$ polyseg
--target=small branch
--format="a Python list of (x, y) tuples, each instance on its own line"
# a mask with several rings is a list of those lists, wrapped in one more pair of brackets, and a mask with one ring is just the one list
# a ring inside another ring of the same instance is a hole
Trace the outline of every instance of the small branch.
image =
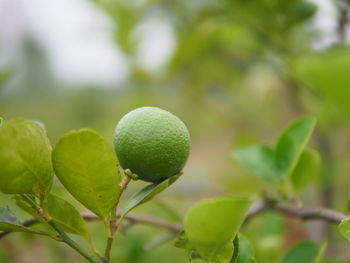
[(136, 222), (146, 224), (155, 226), (167, 229), (173, 232), (180, 232), (182, 229), (183, 228), (181, 224), (179, 224), (168, 222), (158, 218), (146, 216), (139, 215), (133, 214), (128, 214), (126, 217), (126, 219)]
[(247, 217), (246, 222), (250, 220), (250, 219), (264, 211), (270, 210), (277, 211), (287, 216), (292, 217), (300, 218), (302, 220), (317, 220), (315, 219), (323, 220), (330, 223), (338, 224), (344, 219), (348, 218), (348, 216), (338, 211), (333, 210), (324, 208), (300, 208), (288, 206), (277, 202), (272, 200), (261, 201), (257, 202), (252, 205)]
[[(173, 232), (178, 232), (182, 230), (182, 225), (180, 224), (173, 223), (154, 217), (142, 215), (138, 215), (131, 213), (127, 214), (124, 218), (134, 223), (139, 223), (149, 225), (166, 229)], [(100, 219), (99, 217), (94, 214), (90, 212), (85, 212), (87, 213), (81, 213), (81, 214), (85, 221), (99, 221)], [(22, 224), (28, 227), (32, 226), (41, 222), (35, 219), (27, 219), (29, 220), (25, 220)], [(14, 232), (6, 231), (4, 232), (0, 232), (0, 239), (5, 236)], [(118, 212), (117, 216), (119, 219), (120, 215)]]
[(121, 197), (124, 191), (131, 180), (130, 176), (125, 175), (119, 185), (120, 189), (119, 195), (117, 197), (115, 205), (112, 211), (112, 218), (109, 223), (109, 234), (105, 251), (105, 257), (107, 262), (111, 261), (110, 260), (110, 256), (113, 243), (115, 238), (115, 234), (120, 224), (120, 219), (117, 223), (117, 208)]
[[(37, 219), (33, 218), (29, 219), (23, 222), (22, 224), (26, 227), (28, 227), (36, 224), (39, 223)], [(5, 232), (0, 232), (0, 239), (13, 232), (7, 231), (3, 231)]]
[[(315, 219), (323, 220), (330, 223), (338, 224), (344, 219), (350, 217), (338, 211), (333, 210), (324, 208), (300, 208), (294, 207), (279, 203), (277, 201), (269, 200), (263, 201), (258, 201), (253, 204), (250, 209), (246, 218), (245, 223), (252, 219), (254, 217), (266, 211), (276, 211), (281, 213), (287, 216), (292, 217), (300, 218), (302, 220), (317, 220)], [(140, 215), (130, 213), (124, 218), (133, 223), (139, 223), (153, 226), (163, 228), (172, 232), (176, 233), (182, 231), (182, 226), (181, 224), (169, 222), (152, 216)], [(94, 214), (90, 212), (86, 212), (81, 214), (85, 221), (97, 221), (101, 219)], [(23, 222), (24, 225), (28, 227), (33, 225), (39, 223), (36, 219), (30, 219)], [(0, 232), (0, 238), (12, 233), (13, 232)], [(115, 217), (120, 218), (120, 213), (117, 213)]]
[(68, 236), (56, 223), (52, 221), (48, 221), (48, 222), (52, 227), (60, 236), (62, 239), (62, 241), (75, 250), (81, 255), (89, 261), (89, 262), (94, 263), (100, 263), (97, 260), (82, 250), (79, 245)]
[(245, 219), (244, 223), (248, 222), (249, 221), (254, 217), (257, 215), (261, 214), (266, 208), (266, 204), (262, 201), (257, 201), (251, 205), (250, 209)]
[[(132, 222), (150, 225), (166, 229), (173, 232), (178, 232), (182, 230), (182, 225), (180, 224), (173, 223), (154, 217), (142, 215), (138, 215), (131, 213), (130, 213), (125, 216), (125, 220), (126, 219)], [(88, 213), (82, 213), (82, 217), (87, 221), (95, 221), (100, 220), (100, 218), (94, 214), (90, 212), (86, 212)], [(118, 213), (117, 215), (118, 219), (120, 217), (120, 213)]]
[(127, 188), (127, 186), (131, 180), (132, 179), (128, 176), (124, 176), (123, 179), (119, 185), (122, 192)]

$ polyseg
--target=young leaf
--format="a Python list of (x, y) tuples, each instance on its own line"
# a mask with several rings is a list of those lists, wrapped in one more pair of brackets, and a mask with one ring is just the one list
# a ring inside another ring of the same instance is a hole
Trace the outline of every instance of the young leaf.
[(231, 261), (231, 263), (256, 263), (254, 254), (254, 250), (251, 244), (250, 243), (243, 235), (239, 234), (239, 250), (238, 257), (236, 261)]
[(233, 155), (236, 160), (243, 166), (254, 174), (261, 177), (267, 181), (274, 184), (278, 182), (278, 175), (277, 177), (274, 161), (274, 151), (269, 146), (265, 145), (258, 145), (254, 146), (240, 149), (234, 151)]
[(340, 224), (339, 223), (338, 228), (343, 237), (347, 239), (350, 243), (350, 218), (345, 218), (347, 219), (342, 220)]
[(149, 201), (155, 197), (157, 195), (173, 184), (182, 174), (183, 173), (179, 173), (160, 182), (148, 185), (133, 195), (123, 208), (122, 211), (122, 219), (126, 215), (132, 210), (139, 206), (140, 205)]
[(18, 219), (11, 211), (8, 207), (0, 207), (0, 231), (20, 232), (27, 232), (42, 235), (49, 235), (46, 233), (34, 230), (24, 226)]
[(185, 248), (187, 247), (189, 242), (187, 237), (183, 229), (182, 231), (178, 233), (177, 238), (174, 244), (175, 247), (181, 248)]
[(314, 263), (318, 263), (324, 251), (324, 246), (320, 247), (316, 244), (314, 242), (308, 241), (304, 241), (299, 243), (290, 249), (285, 256), (282, 261), (282, 263), (288, 263), (303, 262)]
[(244, 219), (251, 203), (250, 199), (242, 198), (235, 198), (226, 197), (222, 198), (216, 198), (203, 201), (191, 208), (185, 217), (184, 222), (184, 230), (192, 249), (198, 252), (203, 259), (207, 261), (212, 261), (220, 251), (222, 251), (228, 242), (232, 242), (233, 237), (237, 234), (238, 230)]
[(293, 185), (294, 191), (297, 193), (301, 192), (306, 186), (310, 184), (317, 174), (319, 170), (320, 166), (320, 157), (319, 153), (315, 150), (311, 149), (305, 149), (302, 154), (301, 153), (300, 159), (295, 168), (291, 176), (291, 180)]
[(18, 195), (14, 196), (14, 198), (16, 202), (16, 205), (20, 208), (25, 211), (36, 219), (41, 223), (47, 223), (43, 217), (38, 213), (37, 207), (35, 207), (30, 203), (22, 196)]
[(51, 145), (46, 135), (38, 125), (32, 121), (21, 119), (14, 119), (4, 123), (3, 127), (0, 130), (0, 191), (10, 194), (33, 194), (44, 200), (51, 188), (53, 180), (53, 173), (51, 161)]
[(293, 171), (299, 160), (300, 156), (304, 149), (307, 143), (316, 124), (315, 118), (305, 117), (299, 119), (294, 122), (283, 132), (278, 140), (275, 151), (275, 159), (276, 167), (281, 177), (285, 177), (290, 175)]
[(234, 253), (234, 247), (233, 240), (230, 240), (215, 254), (214, 258), (214, 262), (219, 263), (230, 263)]
[[(295, 170), (304, 149), (310, 137), (316, 122), (315, 118), (307, 118), (305, 117), (293, 122), (281, 135), (277, 142), (276, 148), (275, 150), (265, 145), (259, 145), (236, 150), (234, 153), (234, 158), (238, 160), (244, 167), (253, 173), (263, 178), (267, 181), (274, 184), (281, 183), (285, 183), (288, 188), (290, 182), (282, 179), (292, 174)], [(311, 179), (310, 175), (302, 177), (295, 175), (296, 191), (300, 191), (302, 187), (306, 186)], [(305, 169), (307, 165), (310, 170), (312, 165), (303, 160), (299, 168)], [(308, 158), (309, 156), (307, 152), (303, 158)]]
[(106, 221), (111, 217), (111, 211), (116, 201), (117, 196), (120, 190), (119, 184), (122, 179), (119, 172), (117, 159), (112, 149), (98, 133), (90, 129), (82, 129), (77, 131), (72, 131), (63, 136), (57, 144), (52, 154), (54, 170), (60, 181), (73, 196), (86, 207)]
[(178, 248), (182, 248), (186, 250), (187, 253), (186, 253), (190, 263), (192, 260), (192, 255), (193, 253), (191, 245), (187, 236), (184, 230), (182, 230), (177, 236), (177, 238), (174, 244), (174, 246)]
[(232, 257), (230, 261), (230, 263), (236, 263), (240, 252), (240, 243), (239, 234), (237, 234), (234, 239), (233, 242), (234, 251)]
[(26, 228), (23, 226), (17, 218), (11, 211), (8, 207), (0, 207), (0, 230), (3, 231), (10, 231), (27, 232)]
[(51, 218), (66, 232), (74, 234), (83, 236), (90, 241), (90, 236), (85, 222), (78, 211), (77, 211), (75, 207), (65, 200), (57, 196), (50, 194), (48, 198), (48, 213)]

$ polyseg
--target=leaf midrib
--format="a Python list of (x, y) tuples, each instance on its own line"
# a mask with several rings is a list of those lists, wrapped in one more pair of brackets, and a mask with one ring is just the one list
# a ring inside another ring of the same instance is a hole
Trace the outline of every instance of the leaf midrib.
[[(83, 162), (83, 158), (82, 158), (84, 154), (80, 154), (80, 158), (79, 159), (81, 162), (82, 174), (85, 179), (85, 180), (90, 191), (93, 193), (92, 198), (94, 201), (96, 207), (101, 217), (102, 217), (105, 219), (106, 219), (104, 214), (102, 210), (96, 197), (97, 195), (95, 189), (92, 187), (90, 179), (90, 176), (86, 176), (89, 174), (85, 171), (87, 171), (86, 162), (86, 158), (84, 158), (85, 160), (85, 162)], [(77, 138), (77, 142), (79, 146), (80, 150), (82, 148), (82, 144), (81, 141), (80, 136), (76, 136)]]

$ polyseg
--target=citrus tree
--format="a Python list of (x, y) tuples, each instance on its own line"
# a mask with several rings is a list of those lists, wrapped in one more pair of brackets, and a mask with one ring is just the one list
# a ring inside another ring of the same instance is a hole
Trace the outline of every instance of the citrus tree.
[[(90, 262), (111, 262), (111, 252), (115, 235), (125, 220), (151, 224), (161, 227), (177, 236), (174, 245), (186, 250), (189, 261), (200, 259), (206, 262), (227, 263), (255, 263), (254, 250), (248, 239), (239, 232), (240, 228), (256, 215), (268, 210), (274, 210), (286, 215), (303, 219), (320, 219), (339, 225), (339, 233), (350, 240), (350, 219), (340, 212), (319, 208), (304, 208), (299, 195), (313, 180), (319, 167), (320, 157), (316, 150), (307, 146), (317, 121), (311, 117), (303, 117), (290, 124), (281, 134), (274, 145), (261, 144), (234, 150), (233, 157), (253, 174), (262, 178), (270, 185), (272, 190), (260, 199), (244, 196), (217, 196), (210, 199), (204, 199), (190, 208), (184, 217), (182, 224), (175, 224), (151, 217), (143, 218), (131, 213), (134, 209), (150, 200), (181, 178), (183, 168), (190, 152), (190, 136), (185, 124), (173, 114), (159, 108), (143, 107), (132, 111), (124, 116), (117, 125), (114, 137), (114, 150), (96, 131), (86, 128), (68, 132), (52, 147), (42, 123), (24, 119), (1, 120), (0, 137), (0, 191), (13, 196), (17, 206), (33, 217), (28, 220), (21, 220), (7, 207), (0, 207), (0, 238), (14, 232), (26, 232), (36, 235), (40, 235), (65, 243)], [(297, 244), (285, 256), (281, 262), (321, 262), (327, 243), (320, 245), (308, 241)], [(94, 238), (87, 229), (86, 221), (100, 220), (104, 223), (106, 235), (106, 248), (104, 253), (97, 250), (94, 244)], [(64, 188), (91, 212), (83, 213), (65, 199), (50, 192), (55, 175)], [(132, 180), (142, 180), (151, 183), (135, 193), (122, 207), (118, 207), (123, 191)], [(71, 235), (78, 235), (84, 238), (88, 248), (73, 239)], [(35, 224), (47, 225), (44, 231), (33, 228)]]

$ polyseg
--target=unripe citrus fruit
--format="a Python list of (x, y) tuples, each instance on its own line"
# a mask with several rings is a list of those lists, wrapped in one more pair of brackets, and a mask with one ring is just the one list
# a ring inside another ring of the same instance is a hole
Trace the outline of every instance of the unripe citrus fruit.
[(181, 171), (187, 160), (190, 148), (190, 135), (184, 123), (177, 117), (169, 112), (159, 108), (153, 107), (143, 107), (134, 110), (125, 115), (119, 122), (115, 130), (114, 141), (114, 147), (120, 163), (123, 169), (129, 169), (132, 173), (137, 174), (139, 178), (145, 181), (154, 182), (161, 180), (174, 175)]

